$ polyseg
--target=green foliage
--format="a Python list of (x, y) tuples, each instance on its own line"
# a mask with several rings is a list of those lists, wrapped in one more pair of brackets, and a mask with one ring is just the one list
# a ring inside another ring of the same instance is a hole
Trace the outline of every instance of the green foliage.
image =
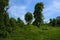
[(31, 23), (33, 18), (32, 13), (28, 12), (25, 14), (25, 20), (28, 24)]
[[(7, 8), (9, 0), (0, 0), (0, 37), (6, 37), (7, 36), (6, 25), (8, 24), (7, 21), (8, 23), (7, 18), (8, 16), (4, 13), (7, 13), (5, 9), (6, 6)], [(6, 19), (5, 20), (5, 18), (6, 18)]]
[(56, 24), (56, 19), (53, 19), (52, 24), (52, 26), (55, 26)]
[[(60, 17), (58, 17), (55, 19), (50, 19), (50, 24), (53, 25), (49, 27), (48, 23), (47, 25), (42, 25), (41, 24), (43, 23), (43, 18), (44, 20), (42, 12), (44, 7), (44, 4), (41, 2), (36, 4), (35, 6), (34, 17), (35, 19), (33, 23), (34, 25), (30, 25), (31, 21), (32, 22), (33, 17), (31, 13), (29, 12), (28, 11), (25, 15), (25, 20), (29, 25), (24, 25), (23, 21), (19, 18), (17, 20), (13, 18), (9, 18), (9, 14), (7, 12), (9, 0), (0, 0), (0, 40), (60, 40), (60, 27), (51, 27), (56, 25), (59, 26), (60, 26)], [(41, 25), (41, 27), (39, 28), (36, 27), (37, 26), (39, 27)], [(35, 24), (36, 26), (34, 26)], [(23, 28), (23, 26), (24, 26), (24, 27)], [(8, 35), (9, 35), (9, 36), (8, 37)]]
[(9, 0), (0, 0), (0, 8), (3, 9), (7, 6), (8, 6), (9, 2)]
[(12, 27), (12, 31), (16, 29), (16, 20), (14, 18), (10, 18), (9, 24), (10, 22), (10, 27)]
[(24, 26), (24, 22), (19, 18), (17, 18), (17, 23), (16, 21), (17, 25), (17, 26), (22, 27)]
[(44, 6), (43, 2), (40, 2), (36, 4), (35, 7), (36, 12), (38, 10), (39, 12), (39, 9), (41, 13), (42, 12), (44, 7)]
[(54, 20), (50, 19), (50, 23), (48, 24), (52, 25), (52, 21)]
[[(18, 27), (17, 30), (11, 33), (10, 36), (4, 39), (1, 40), (60, 40), (60, 27), (54, 27), (47, 25), (43, 25), (39, 28), (35, 27), (37, 26), (29, 25), (25, 25), (25, 28), (22, 28)], [(47, 29), (49, 30), (46, 30)]]
[(60, 17), (59, 15), (56, 19), (56, 25), (59, 26), (60, 26)]
[(55, 26), (60, 26), (60, 17), (59, 16), (56, 18), (50, 19), (50, 25)]
[(50, 19), (50, 25), (55, 26), (56, 26), (56, 19), (54, 18), (52, 19)]
[(7, 27), (9, 27), (9, 17), (8, 13), (5, 13), (4, 16), (4, 24), (7, 30)]
[(6, 30), (0, 30), (0, 38), (6, 38), (8, 33)]
[(43, 18), (44, 20), (42, 12), (44, 7), (44, 5), (41, 1), (39, 4), (38, 2), (35, 6), (35, 10), (33, 14), (34, 14), (35, 21), (34, 19), (33, 25), (35, 25), (39, 27), (43, 22)]

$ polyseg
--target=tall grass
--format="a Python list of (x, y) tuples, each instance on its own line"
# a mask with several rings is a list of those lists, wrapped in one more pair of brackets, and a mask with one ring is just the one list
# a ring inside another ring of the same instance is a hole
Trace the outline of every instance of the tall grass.
[(11, 33), (9, 37), (8, 35), (8, 37), (4, 39), (5, 38), (0, 38), (0, 40), (60, 40), (60, 27), (52, 27), (48, 25), (44, 25), (40, 26), (40, 28), (37, 27), (32, 25), (25, 25), (23, 28), (17, 27), (16, 30)]

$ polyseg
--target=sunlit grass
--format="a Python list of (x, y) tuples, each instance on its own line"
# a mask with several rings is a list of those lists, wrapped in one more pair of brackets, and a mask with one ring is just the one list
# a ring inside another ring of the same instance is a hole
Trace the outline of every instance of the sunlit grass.
[(60, 27), (53, 27), (46, 25), (39, 26), (41, 27), (39, 29), (38, 27), (31, 25), (25, 25), (23, 28), (17, 27), (15, 31), (10, 34), (11, 35), (4, 39), (1, 38), (1, 40), (60, 40)]

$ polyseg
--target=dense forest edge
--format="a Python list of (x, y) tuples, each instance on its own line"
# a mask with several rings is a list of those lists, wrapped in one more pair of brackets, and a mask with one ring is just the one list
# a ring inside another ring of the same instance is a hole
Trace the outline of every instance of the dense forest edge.
[(0, 0), (0, 40), (60, 40), (60, 16), (58, 16), (55, 18), (50, 18), (50, 19), (49, 23), (45, 23), (44, 20), (44, 16), (42, 12), (44, 8), (44, 4), (45, 3), (41, 2), (36, 3), (36, 4), (34, 8), (34, 12), (33, 13), (29, 12), (26, 12), (25, 16), (24, 14), (25, 19), (24, 17), (25, 21), (25, 24), (24, 21), (22, 21), (19, 17), (16, 19), (12, 17), (9, 17), (9, 13), (7, 12), (9, 8), (9, 0)]

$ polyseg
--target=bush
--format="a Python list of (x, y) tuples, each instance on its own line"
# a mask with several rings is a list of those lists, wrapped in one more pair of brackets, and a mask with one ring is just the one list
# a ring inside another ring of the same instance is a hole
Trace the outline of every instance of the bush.
[(0, 30), (0, 38), (6, 38), (8, 34), (8, 33), (9, 32), (5, 31)]

